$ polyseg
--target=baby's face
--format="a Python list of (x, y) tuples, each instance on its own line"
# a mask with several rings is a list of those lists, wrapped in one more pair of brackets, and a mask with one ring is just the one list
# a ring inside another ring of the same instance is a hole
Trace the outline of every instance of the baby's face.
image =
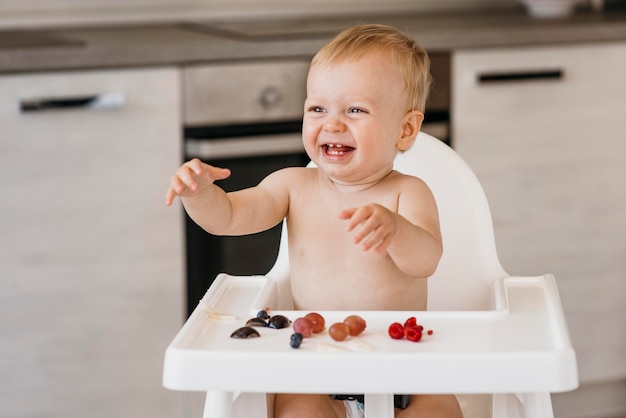
[(404, 127), (408, 98), (402, 73), (398, 67), (391, 62), (387, 54), (373, 52), (355, 60), (344, 61), (332, 64), (319, 63), (310, 69), (307, 84), (307, 98), (305, 102), (303, 126), (303, 139), (305, 148), (311, 159), (336, 182), (350, 184), (362, 184), (377, 181), (388, 174), (392, 168)]

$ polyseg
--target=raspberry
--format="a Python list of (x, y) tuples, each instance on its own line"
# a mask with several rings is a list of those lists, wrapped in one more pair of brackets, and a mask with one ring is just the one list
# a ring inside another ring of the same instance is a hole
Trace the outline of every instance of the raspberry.
[(405, 322), (404, 326), (405, 328), (412, 327), (418, 328), (420, 332), (423, 331), (423, 326), (417, 323), (416, 318), (414, 317), (409, 317)]
[(417, 342), (421, 340), (422, 334), (421, 330), (417, 327), (405, 327), (404, 330), (404, 335), (406, 339), (413, 342)]
[(401, 339), (403, 338), (405, 334), (405, 330), (402, 324), (395, 322), (396, 323), (392, 323), (389, 327), (388, 332), (391, 338), (396, 339)]
[(413, 327), (417, 326), (417, 324), (416, 317), (410, 317), (405, 321), (404, 325), (405, 329), (407, 327)]

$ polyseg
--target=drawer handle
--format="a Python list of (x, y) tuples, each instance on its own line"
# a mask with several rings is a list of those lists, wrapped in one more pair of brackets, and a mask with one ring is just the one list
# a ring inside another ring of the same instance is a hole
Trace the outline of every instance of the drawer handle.
[(123, 93), (104, 93), (97, 95), (83, 96), (52, 98), (46, 98), (24, 99), (20, 101), (20, 109), (23, 113), (30, 112), (37, 112), (66, 109), (70, 110), (77, 109), (120, 109), (124, 107), (127, 99)]
[(557, 80), (562, 79), (564, 75), (564, 71), (560, 69), (547, 69), (543, 70), (520, 71), (514, 72), (495, 72), (479, 74), (478, 77), (479, 84), (505, 83), (506, 82), (518, 82), (542, 80)]

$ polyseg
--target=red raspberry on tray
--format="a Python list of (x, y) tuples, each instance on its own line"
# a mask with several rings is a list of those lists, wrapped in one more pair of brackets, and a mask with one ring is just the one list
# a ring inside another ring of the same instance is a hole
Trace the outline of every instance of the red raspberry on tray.
[(405, 327), (404, 330), (404, 335), (406, 339), (413, 342), (417, 342), (421, 340), (422, 334), (422, 332), (418, 327), (414, 326), (412, 327)]
[(421, 331), (423, 331), (423, 326), (417, 323), (416, 318), (414, 317), (409, 317), (405, 322), (404, 326), (405, 328), (414, 327), (418, 328)]
[[(389, 326), (388, 333), (392, 339), (401, 339), (405, 338), (410, 341), (414, 342), (418, 342), (421, 340), (424, 329), (422, 325), (418, 324), (415, 317), (410, 317), (405, 321), (403, 325), (397, 322), (393, 323)], [(433, 330), (428, 330), (427, 332), (428, 336), (433, 334)]]
[(389, 327), (388, 332), (391, 338), (396, 339), (400, 339), (404, 338), (404, 328), (402, 324), (395, 322), (396, 323), (392, 323)]

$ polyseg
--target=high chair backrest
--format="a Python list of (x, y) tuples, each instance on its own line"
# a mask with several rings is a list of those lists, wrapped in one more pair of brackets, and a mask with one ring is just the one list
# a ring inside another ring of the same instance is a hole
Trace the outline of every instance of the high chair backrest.
[[(431, 189), (438, 206), (444, 249), (443, 255), (435, 274), (429, 278), (429, 289), (428, 306), (429, 310), (484, 310), (491, 308), (492, 293), (494, 280), (508, 275), (500, 265), (496, 250), (491, 216), (484, 192), (477, 178), (470, 168), (454, 150), (439, 140), (424, 132), (420, 132), (413, 146), (407, 151), (397, 156), (395, 163), (395, 170), (421, 178)], [(283, 309), (289, 308), (290, 298), (286, 224), (283, 224), (283, 233), (278, 258), (273, 268), (267, 275), (277, 280), (279, 284), (279, 295)]]
[(428, 310), (478, 310), (491, 308), (493, 286), (495, 279), (508, 276), (501, 266), (497, 254), (491, 216), (487, 200), (481, 185), (472, 170), (454, 150), (439, 140), (425, 133), (420, 132), (412, 148), (396, 158), (395, 169), (406, 174), (410, 174), (420, 178), (431, 188), (438, 206), (444, 250), (442, 258), (434, 275), (429, 278)]

